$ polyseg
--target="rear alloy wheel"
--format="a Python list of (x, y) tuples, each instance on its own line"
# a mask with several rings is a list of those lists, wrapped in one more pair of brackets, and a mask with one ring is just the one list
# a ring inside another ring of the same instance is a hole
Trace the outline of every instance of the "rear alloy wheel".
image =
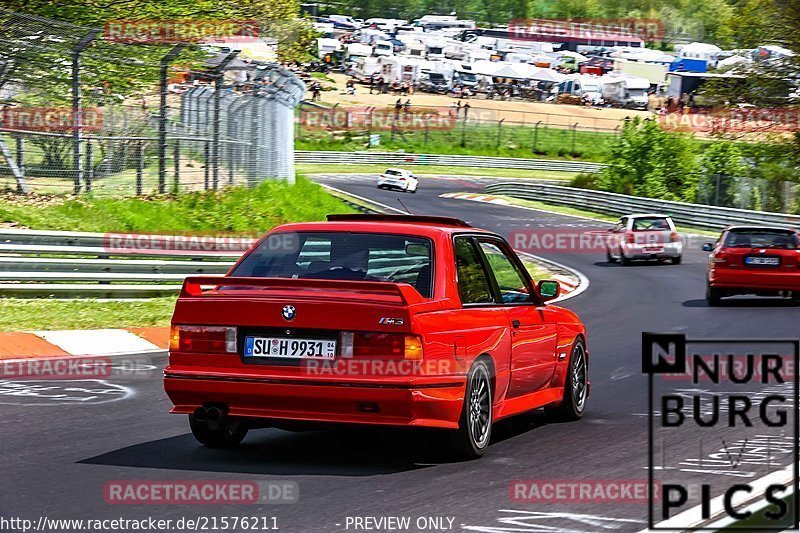
[(714, 288), (707, 284), (706, 295), (706, 299), (709, 306), (719, 306), (721, 302), (721, 293), (719, 289)]
[(467, 382), (465, 398), (459, 423), (459, 428), (451, 433), (452, 442), (458, 457), (462, 459), (472, 459), (480, 457), (485, 453), (491, 437), (492, 425), (492, 390), (490, 373), (488, 364), (482, 360), (478, 360), (473, 365), (467, 377)]
[(586, 355), (585, 346), (582, 340), (578, 339), (573, 348), (561, 403), (557, 406), (545, 407), (545, 412), (551, 420), (558, 422), (576, 421), (582, 417), (588, 396), (588, 361)]
[(248, 428), (237, 419), (230, 418), (226, 418), (213, 422), (206, 420), (201, 421), (197, 420), (194, 414), (189, 414), (189, 421), (192, 433), (196, 440), (207, 447), (216, 448), (233, 448), (240, 444), (247, 434)]

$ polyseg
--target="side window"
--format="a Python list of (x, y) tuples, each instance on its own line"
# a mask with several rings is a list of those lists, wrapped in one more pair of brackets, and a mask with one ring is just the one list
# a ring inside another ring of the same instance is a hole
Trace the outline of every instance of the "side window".
[(458, 280), (458, 286), (459, 294), (462, 304), (489, 303), (494, 303), (489, 280), (486, 272), (483, 267), (479, 253), (471, 238), (459, 237), (455, 241), (455, 256)]
[(519, 303), (532, 301), (531, 299), (524, 276), (518, 269), (512, 260), (501, 247), (494, 243), (482, 241), (480, 245), (483, 252), (498, 284), (503, 303)]

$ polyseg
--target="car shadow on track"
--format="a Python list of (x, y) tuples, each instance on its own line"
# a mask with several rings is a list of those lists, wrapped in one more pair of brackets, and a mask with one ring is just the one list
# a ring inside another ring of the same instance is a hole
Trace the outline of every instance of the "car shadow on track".
[[(739, 308), (791, 308), (800, 309), (797, 304), (793, 303), (790, 299), (762, 297), (763, 298), (723, 298), (718, 307)], [(691, 299), (683, 302), (682, 307), (697, 308), (710, 307), (705, 299)]]
[[(315, 475), (362, 476), (382, 475), (414, 470), (459, 461), (451, 455), (447, 436), (441, 431), (422, 429), (351, 428), (320, 431), (292, 432), (273, 429), (253, 429), (237, 449), (213, 449), (202, 446), (189, 434), (137, 444), (79, 461), (83, 464), (106, 465), (131, 467), (270, 475)], [(534, 413), (500, 421), (495, 426), (492, 438), (492, 445), (526, 433), (543, 424), (542, 417)]]

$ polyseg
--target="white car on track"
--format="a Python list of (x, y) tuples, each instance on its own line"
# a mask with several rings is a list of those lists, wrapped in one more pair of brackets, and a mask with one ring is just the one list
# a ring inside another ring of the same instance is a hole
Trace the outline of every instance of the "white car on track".
[(377, 187), (380, 189), (399, 189), (407, 192), (416, 193), (418, 188), (418, 180), (409, 170), (394, 168), (390, 168), (379, 176)]
[(606, 254), (608, 262), (619, 262), (626, 266), (634, 260), (656, 260), (663, 261), (667, 260), (676, 265), (681, 263), (683, 247), (682, 239), (677, 230), (671, 217), (664, 214), (631, 214), (620, 218), (617, 224), (609, 230)]

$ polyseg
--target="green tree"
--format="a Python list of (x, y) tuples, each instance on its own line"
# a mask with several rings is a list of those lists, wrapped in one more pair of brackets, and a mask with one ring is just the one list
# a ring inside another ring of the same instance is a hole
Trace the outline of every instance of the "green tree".
[(656, 121), (637, 118), (626, 122), (617, 138), (611, 143), (608, 154), (609, 165), (604, 168), (597, 185), (600, 189), (625, 194), (671, 200), (695, 201), (698, 168), (692, 141), (684, 134), (664, 131)]

